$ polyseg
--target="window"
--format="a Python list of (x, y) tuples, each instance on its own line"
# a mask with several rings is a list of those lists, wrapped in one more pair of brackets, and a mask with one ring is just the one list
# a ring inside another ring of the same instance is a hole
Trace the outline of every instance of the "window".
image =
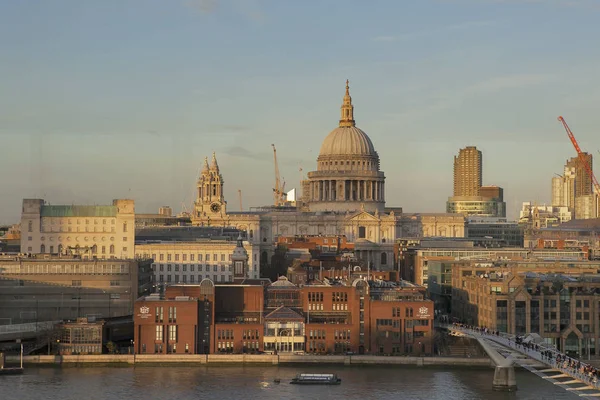
[(123, 232), (127, 232), (127, 222), (124, 222), (123, 225)]
[(102, 254), (106, 254), (106, 246), (102, 246), (101, 251)]
[(194, 258), (194, 254), (190, 254), (190, 261), (195, 261)]
[(172, 259), (172, 255), (171, 254), (167, 254), (167, 261), (171, 261)]
[(221, 261), (225, 261), (225, 254), (221, 254)]
[(81, 280), (72, 280), (72, 286), (75, 286), (80, 287), (81, 285)]
[(197, 257), (197, 261), (200, 261), (198, 262), (202, 261), (202, 254), (198, 254)]
[(158, 341), (163, 341), (163, 326), (161, 325), (157, 325), (155, 331), (155, 340)]
[(169, 341), (177, 341), (177, 326), (175, 325), (171, 325), (168, 327), (169, 335)]
[(155, 312), (155, 322), (163, 322), (163, 308), (161, 305), (160, 307), (156, 307)]
[(387, 253), (383, 252), (382, 254), (381, 252), (381, 263), (382, 265), (386, 265), (387, 263)]
[(115, 252), (115, 247), (114, 245), (110, 245), (109, 251), (110, 249), (110, 254), (114, 254)]
[(362, 226), (360, 227), (359, 228), (359, 238), (366, 238), (366, 228)]
[(187, 261), (187, 254), (183, 254), (182, 257), (182, 261), (185, 261), (183, 262)]
[(159, 256), (159, 260), (162, 261), (164, 261), (164, 254), (160, 254)]
[(33, 221), (29, 221), (28, 224), (28, 232), (33, 232)]
[(179, 261), (179, 254), (175, 254), (175, 261)]
[(169, 307), (169, 323), (176, 323), (177, 313), (176, 307)]
[(111, 280), (110, 282), (110, 286), (120, 286), (120, 281), (116, 280)]
[(122, 241), (125, 242), (127, 241), (127, 237), (123, 237)]
[(210, 261), (210, 254), (206, 254), (205, 257), (205, 261), (208, 261), (206, 262)]
[(45, 253), (45, 246), (46, 245), (42, 244), (40, 249), (40, 253)]
[(123, 252), (127, 252), (128, 250), (128, 248), (127, 247), (123, 247)]

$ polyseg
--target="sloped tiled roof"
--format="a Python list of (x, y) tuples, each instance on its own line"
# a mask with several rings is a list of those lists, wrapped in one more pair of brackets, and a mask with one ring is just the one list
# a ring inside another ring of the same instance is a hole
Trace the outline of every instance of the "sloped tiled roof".
[(265, 320), (270, 321), (281, 321), (304, 320), (304, 317), (295, 311), (285, 306), (281, 306), (276, 309), (264, 317)]

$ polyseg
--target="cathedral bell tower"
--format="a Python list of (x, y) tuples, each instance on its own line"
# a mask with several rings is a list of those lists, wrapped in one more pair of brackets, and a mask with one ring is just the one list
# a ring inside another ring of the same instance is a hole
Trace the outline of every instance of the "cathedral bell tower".
[(226, 202), (223, 195), (223, 178), (220, 172), (215, 153), (213, 152), (211, 165), (209, 166), (208, 157), (205, 157), (203, 167), (199, 178), (197, 182), (197, 198), (194, 205), (194, 212), (193, 221), (206, 222), (211, 218), (220, 219), (226, 214)]

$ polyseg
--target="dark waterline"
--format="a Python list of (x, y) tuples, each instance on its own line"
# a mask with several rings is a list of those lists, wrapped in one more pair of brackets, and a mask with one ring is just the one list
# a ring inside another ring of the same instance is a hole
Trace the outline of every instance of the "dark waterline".
[[(482, 369), (395, 367), (359, 367), (315, 366), (302, 367), (264, 367), (260, 366), (220, 367), (147, 367), (125, 368), (28, 368), (25, 375), (0, 377), (0, 391), (2, 399), (29, 400), (47, 399), (66, 400), (142, 400), (159, 399), (163, 400), (234, 399), (361, 399), (421, 399), (425, 400), (442, 399), (470, 400), (479, 399), (489, 400), (506, 399), (574, 399), (578, 397), (526, 371), (516, 370), (519, 389), (516, 393), (500, 393), (491, 391), (493, 369)], [(301, 386), (289, 384), (290, 379), (300, 372), (336, 372), (342, 379), (341, 386)], [(281, 378), (281, 384), (274, 384), (275, 378)]]

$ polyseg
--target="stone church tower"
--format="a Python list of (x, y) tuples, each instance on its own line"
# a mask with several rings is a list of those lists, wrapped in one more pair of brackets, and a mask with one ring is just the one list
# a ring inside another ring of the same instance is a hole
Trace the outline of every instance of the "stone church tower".
[(207, 158), (205, 158), (203, 167), (199, 178), (197, 182), (197, 198), (194, 205), (194, 214), (192, 219), (206, 219), (210, 222), (210, 218), (221, 219), (226, 213), (226, 202), (223, 193), (223, 178), (220, 172), (215, 153), (213, 153), (211, 165), (209, 166)]

